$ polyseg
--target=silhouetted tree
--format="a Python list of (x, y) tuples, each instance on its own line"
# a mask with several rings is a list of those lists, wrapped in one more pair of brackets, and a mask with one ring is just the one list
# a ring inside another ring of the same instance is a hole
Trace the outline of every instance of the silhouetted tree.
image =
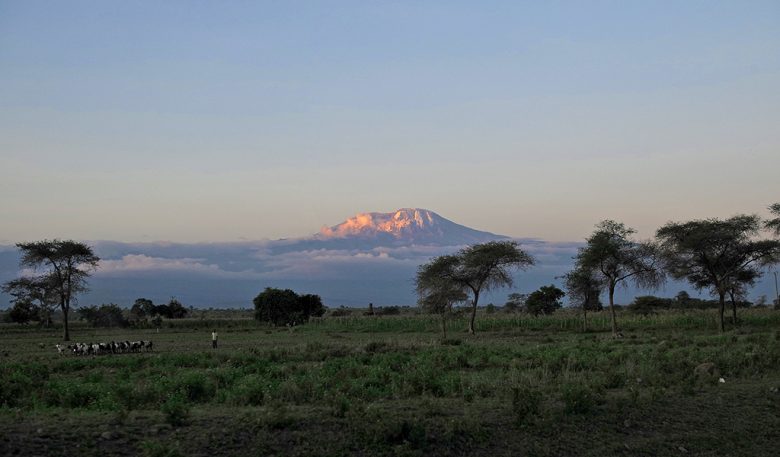
[(188, 309), (180, 302), (175, 298), (171, 298), (167, 306), (168, 315), (164, 317), (167, 317), (171, 319), (178, 319), (185, 318), (188, 314)]
[(53, 291), (63, 315), (64, 331), (63, 339), (68, 342), (69, 338), (68, 316), (72, 303), (77, 294), (87, 290), (86, 281), (92, 271), (97, 267), (99, 259), (88, 245), (70, 240), (59, 240), (58, 239), (16, 244), (22, 253), (20, 265), (24, 267), (29, 267), (36, 271), (42, 270), (41, 274), (34, 278), (51, 285)]
[(135, 301), (130, 310), (131, 316), (134, 320), (141, 320), (152, 317), (155, 313), (155, 307), (154, 303), (150, 300), (145, 298), (139, 298), (135, 300)]
[(318, 317), (324, 315), (325, 309), (319, 296), (311, 294), (300, 296), (290, 289), (283, 290), (269, 287), (255, 297), (253, 301), (255, 308), (255, 319), (277, 325), (298, 324), (307, 322), (313, 316)]
[(553, 285), (543, 286), (539, 289), (531, 293), (526, 301), (526, 311), (536, 316), (540, 314), (551, 314), (553, 313), (562, 306), (561, 301), (560, 301), (565, 295), (564, 291)]
[(28, 322), (40, 319), (39, 312), (40, 314), (40, 308), (27, 299), (22, 299), (18, 300), (15, 300), (13, 305), (8, 312), (7, 317), (9, 321), (22, 324), (27, 324)]
[(602, 284), (595, 276), (593, 271), (579, 265), (576, 265), (574, 269), (563, 276), (565, 286), (570, 302), (581, 309), (583, 313), (583, 331), (587, 331), (587, 311), (599, 311), (603, 309), (600, 298)]
[(775, 203), (771, 205), (770, 204), (769, 209), (773, 216), (775, 218), (765, 221), (764, 226), (767, 229), (773, 232), (775, 236), (780, 236), (780, 203)]
[(529, 294), (524, 294), (515, 292), (508, 295), (507, 300), (504, 307), (507, 312), (515, 312), (525, 307), (525, 304)]
[(124, 311), (117, 304), (104, 304), (99, 306), (95, 306), (81, 307), (78, 312), (82, 319), (86, 320), (92, 327), (127, 327), (128, 321), (124, 315)]
[(445, 262), (437, 258), (427, 264), (421, 265), (418, 269), (415, 281), (418, 298), (418, 305), (426, 312), (440, 315), (443, 335), (443, 339), (447, 339), (446, 326), (446, 320), (451, 313), (453, 304), (468, 300), (468, 296), (465, 291), (466, 285), (453, 280), (439, 269), (447, 266), (443, 264), (437, 265), (437, 262)]
[(658, 310), (667, 309), (671, 308), (673, 301), (672, 299), (653, 296), (638, 296), (627, 307), (629, 311), (646, 316), (651, 314), (655, 314)]
[(534, 264), (534, 258), (518, 247), (518, 243), (514, 241), (493, 241), (487, 243), (472, 245), (461, 250), (456, 254), (437, 257), (423, 267), (435, 269), (441, 279), (454, 282), (471, 291), (473, 299), (468, 331), (471, 335), (475, 333), (474, 323), (480, 294), (496, 287), (511, 286), (512, 282), (511, 270), (518, 268), (523, 269)]
[(698, 289), (708, 289), (719, 298), (720, 332), (725, 331), (724, 314), (726, 293), (748, 272), (755, 278), (761, 277), (762, 267), (776, 262), (780, 253), (780, 241), (754, 239), (762, 225), (760, 219), (753, 215), (738, 215), (725, 220), (716, 219), (696, 220), (682, 223), (670, 222), (656, 232), (661, 244), (665, 266), (670, 275), (677, 279), (685, 279)]
[(609, 296), (609, 305), (613, 334), (617, 334), (618, 330), (614, 305), (614, 294), (617, 286), (628, 281), (633, 282), (637, 287), (654, 288), (662, 282), (664, 277), (657, 265), (656, 249), (654, 245), (648, 242), (636, 242), (630, 238), (636, 231), (620, 223), (608, 219), (598, 224), (595, 231), (586, 241), (586, 246), (580, 249), (576, 257), (576, 263), (589, 271), (593, 272), (594, 277), (607, 289)]
[(25, 304), (21, 307), (25, 309), (29, 308), (34, 310), (33, 320), (39, 320), (41, 324), (47, 326), (51, 324), (53, 311), (57, 304), (57, 300), (56, 291), (50, 277), (42, 276), (44, 277), (23, 277), (10, 281), (3, 285), (2, 290), (12, 296), (14, 303), (25, 302)]

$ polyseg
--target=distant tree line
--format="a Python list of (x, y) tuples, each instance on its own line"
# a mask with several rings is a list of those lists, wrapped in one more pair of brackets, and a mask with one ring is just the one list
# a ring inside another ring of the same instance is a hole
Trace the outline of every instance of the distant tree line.
[(174, 297), (166, 304), (155, 305), (151, 300), (139, 297), (128, 311), (115, 304), (105, 304), (98, 306), (92, 306), (82, 307), (78, 309), (80, 317), (94, 327), (110, 327), (145, 326), (152, 325), (156, 327), (160, 326), (163, 318), (170, 319), (181, 319), (188, 316), (189, 310), (179, 301)]
[[(631, 284), (640, 289), (657, 289), (668, 277), (689, 282), (696, 290), (710, 292), (717, 300), (720, 332), (725, 330), (725, 307), (728, 299), (732, 310), (732, 323), (737, 324), (737, 309), (748, 305), (746, 294), (769, 266), (780, 262), (780, 202), (769, 207), (772, 218), (764, 220), (755, 215), (739, 215), (724, 219), (714, 218), (684, 222), (671, 222), (658, 229), (654, 240), (639, 241), (634, 238), (635, 230), (619, 222), (609, 220), (601, 221), (574, 258), (574, 269), (562, 276), (566, 292), (551, 284), (527, 295), (517, 293), (510, 295), (505, 307), (510, 310), (521, 310), (535, 315), (552, 313), (561, 306), (560, 298), (568, 294), (571, 303), (583, 311), (583, 328), (587, 330), (587, 312), (601, 309), (600, 295), (606, 292), (613, 334), (619, 335), (614, 296), (618, 287)], [(533, 258), (512, 241), (497, 241), (465, 248), (456, 254), (436, 257), (418, 268), (415, 282), (419, 305), (426, 311), (442, 315), (442, 327), (446, 334), (445, 321), (453, 305), (471, 298), (472, 314), (468, 329), (469, 333), (474, 333), (474, 320), (480, 292), (496, 287), (511, 286), (510, 269), (524, 268), (534, 264)], [(646, 314), (665, 308), (708, 308), (713, 302), (679, 294), (674, 300), (648, 296), (638, 297), (628, 309)], [(767, 231), (772, 238), (762, 237), (762, 231)]]

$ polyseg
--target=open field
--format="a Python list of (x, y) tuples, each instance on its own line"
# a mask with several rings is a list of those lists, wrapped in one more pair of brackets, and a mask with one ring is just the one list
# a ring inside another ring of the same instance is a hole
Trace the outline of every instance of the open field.
[[(464, 335), (465, 320), (451, 322), (450, 340), (440, 340), (438, 319), (426, 316), (328, 317), (291, 330), (265, 327), (250, 320), (184, 320), (157, 330), (73, 328), (73, 341), (154, 340), (155, 352), (96, 356), (57, 355), (53, 345), (61, 341), (59, 331), (3, 325), (0, 334), (0, 455), (496, 455), (500, 456), (617, 455), (633, 456), (678, 455), (777, 455), (780, 440), (780, 312), (760, 309), (741, 311), (741, 325), (721, 335), (716, 332), (716, 312), (669, 313), (646, 318), (624, 314), (618, 316), (625, 338), (611, 338), (607, 313), (593, 313), (590, 332), (582, 332), (580, 318), (565, 312), (547, 317), (499, 314), (477, 316), (477, 336)], [(211, 350), (210, 328), (219, 327), (220, 349)], [(716, 372), (695, 374), (697, 365), (713, 362)]]

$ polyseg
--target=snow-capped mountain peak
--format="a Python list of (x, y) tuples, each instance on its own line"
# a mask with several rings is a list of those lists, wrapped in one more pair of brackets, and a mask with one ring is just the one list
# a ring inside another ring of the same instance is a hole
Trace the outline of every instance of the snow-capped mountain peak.
[(334, 239), (357, 238), (365, 239), (380, 238), (385, 239), (390, 238), (399, 242), (418, 243), (453, 244), (465, 244), (500, 239), (505, 237), (487, 232), (475, 230), (455, 223), (442, 217), (433, 211), (417, 208), (403, 208), (393, 212), (387, 213), (371, 212), (358, 214), (337, 225), (330, 227), (324, 226), (316, 236), (320, 239)]

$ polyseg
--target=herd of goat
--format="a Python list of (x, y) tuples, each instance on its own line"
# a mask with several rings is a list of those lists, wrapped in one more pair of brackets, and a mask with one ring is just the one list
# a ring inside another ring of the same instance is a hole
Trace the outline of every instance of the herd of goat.
[(60, 354), (64, 354), (69, 352), (76, 355), (93, 355), (110, 354), (135, 353), (145, 351), (151, 351), (153, 348), (153, 341), (113, 341), (106, 343), (77, 343), (65, 345), (59, 344), (54, 345)]

